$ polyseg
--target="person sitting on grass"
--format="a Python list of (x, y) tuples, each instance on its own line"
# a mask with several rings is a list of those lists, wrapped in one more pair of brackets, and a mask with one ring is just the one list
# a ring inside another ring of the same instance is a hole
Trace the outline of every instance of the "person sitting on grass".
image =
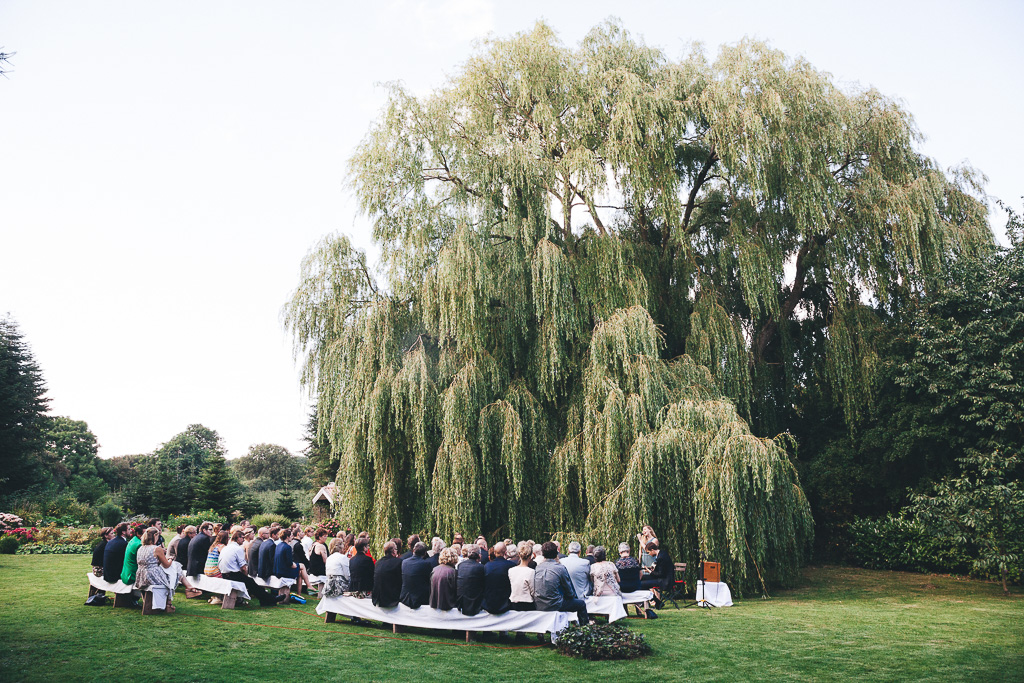
[(222, 578), (231, 581), (236, 581), (244, 583), (250, 596), (254, 598), (263, 606), (272, 606), (287, 599), (287, 595), (275, 595), (257, 584), (254, 579), (247, 571), (246, 556), (242, 543), (245, 533), (240, 530), (232, 533), (231, 540), (220, 552), (219, 567)]
[(365, 537), (359, 537), (354, 543), (349, 565), (350, 571), (350, 592), (372, 593), (374, 578), (374, 563), (367, 550), (369, 539)]
[(580, 626), (591, 624), (585, 601), (576, 597), (576, 592), (566, 568), (557, 561), (558, 547), (553, 541), (543, 543), (542, 550), (544, 561), (537, 566), (534, 579), (536, 605), (539, 611), (577, 611)]
[(374, 577), (372, 595), (372, 601), (375, 606), (386, 608), (395, 607), (399, 602), (402, 591), (402, 561), (398, 555), (398, 549), (394, 541), (390, 541), (383, 546), (383, 555), (374, 567)]
[(171, 568), (172, 562), (166, 555), (164, 548), (155, 543), (161, 534), (157, 527), (149, 527), (143, 531), (136, 557), (137, 561), (137, 569), (133, 584), (136, 589), (141, 590), (161, 588), (167, 593), (165, 613), (173, 613), (175, 609), (172, 603), (172, 581), (165, 569)]
[(132, 535), (127, 544), (120, 578), (123, 583), (130, 586), (134, 584), (136, 578), (137, 564), (137, 553), (142, 543), (141, 537), (147, 528), (140, 524), (132, 528)]
[(327, 583), (321, 593), (321, 597), (341, 597), (343, 593), (348, 592), (350, 588), (350, 570), (349, 565), (350, 561), (345, 551), (344, 539), (332, 539), (331, 552), (325, 564)]
[(449, 610), (456, 607), (457, 597), (457, 579), (455, 567), (457, 556), (453, 548), (444, 548), (439, 554), (439, 564), (432, 569), (430, 584), (430, 596), (429, 603), (430, 607), (443, 610)]

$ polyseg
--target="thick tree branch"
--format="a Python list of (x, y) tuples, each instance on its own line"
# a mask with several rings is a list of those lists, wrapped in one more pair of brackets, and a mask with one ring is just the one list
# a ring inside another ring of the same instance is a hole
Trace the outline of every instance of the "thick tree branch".
[[(693, 209), (694, 209), (697, 195), (701, 187), (706, 181), (711, 168), (718, 159), (715, 149), (712, 147), (710, 155), (696, 177), (687, 202), (682, 223), (682, 228), (684, 232), (689, 232), (689, 225)], [(666, 244), (670, 234), (666, 233)]]

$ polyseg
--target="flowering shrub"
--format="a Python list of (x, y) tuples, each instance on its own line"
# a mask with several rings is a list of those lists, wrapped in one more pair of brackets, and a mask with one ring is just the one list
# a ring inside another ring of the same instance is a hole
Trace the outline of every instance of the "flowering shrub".
[(345, 528), (343, 524), (337, 518), (330, 518), (324, 520), (315, 526), (327, 530), (330, 536), (332, 537), (336, 536), (337, 532)]
[(207, 510), (203, 511), (197, 511), (187, 515), (170, 515), (164, 522), (164, 528), (170, 530), (177, 530), (178, 526), (182, 524), (196, 526), (197, 528), (205, 521), (209, 521), (215, 524), (220, 523), (224, 524), (228, 521), (225, 517), (212, 510)]
[(0, 535), (14, 537), (19, 543), (27, 543), (35, 540), (39, 530), (35, 527), (28, 528), (18, 527), (19, 528), (8, 529), (0, 531)]
[(7, 530), (23, 526), (24, 522), (22, 518), (17, 515), (10, 513), (0, 513), (0, 530)]

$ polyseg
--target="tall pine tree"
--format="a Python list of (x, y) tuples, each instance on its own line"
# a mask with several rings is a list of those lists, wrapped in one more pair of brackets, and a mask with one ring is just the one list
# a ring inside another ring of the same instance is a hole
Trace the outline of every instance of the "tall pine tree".
[(0, 318), (0, 488), (6, 491), (16, 491), (46, 480), (48, 475), (42, 465), (45, 445), (44, 430), (47, 424), (48, 399), (44, 398), (45, 386), (41, 371), (15, 321), (9, 317)]
[(228, 468), (225, 458), (219, 453), (214, 452), (206, 458), (206, 464), (199, 477), (195, 489), (195, 510), (202, 510), (211, 509), (226, 517), (234, 510), (234, 506), (237, 495), (237, 483)]

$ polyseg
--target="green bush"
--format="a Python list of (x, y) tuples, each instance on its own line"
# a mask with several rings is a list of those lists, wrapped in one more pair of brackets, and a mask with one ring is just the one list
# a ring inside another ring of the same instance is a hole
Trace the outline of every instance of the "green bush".
[(278, 514), (263, 514), (254, 516), (250, 521), (254, 527), (259, 528), (264, 526), (268, 527), (275, 522), (283, 526), (289, 526), (292, 521), (287, 518)]
[(121, 521), (123, 514), (122, 509), (117, 505), (111, 502), (107, 502), (100, 505), (95, 509), (103, 526), (115, 526)]
[(563, 654), (593, 660), (633, 659), (649, 655), (653, 652), (641, 633), (634, 632), (623, 626), (614, 624), (588, 625), (572, 624), (559, 634), (557, 649)]
[(20, 544), (17, 538), (9, 535), (0, 537), (0, 554), (15, 554), (19, 548)]
[(176, 530), (180, 524), (192, 525), (198, 527), (205, 521), (215, 523), (227, 524), (228, 521), (226, 517), (212, 510), (206, 510), (202, 511), (196, 511), (190, 514), (184, 515), (170, 515), (164, 522), (165, 529), (172, 530)]
[(18, 547), (17, 554), (91, 554), (92, 550), (91, 546), (82, 544), (61, 544), (51, 545), (28, 544)]
[(847, 560), (854, 565), (872, 569), (878, 569), (965, 574), (970, 571), (972, 559), (969, 547), (951, 540), (927, 533), (923, 525), (918, 521), (891, 514), (881, 518), (857, 518), (846, 527)]

